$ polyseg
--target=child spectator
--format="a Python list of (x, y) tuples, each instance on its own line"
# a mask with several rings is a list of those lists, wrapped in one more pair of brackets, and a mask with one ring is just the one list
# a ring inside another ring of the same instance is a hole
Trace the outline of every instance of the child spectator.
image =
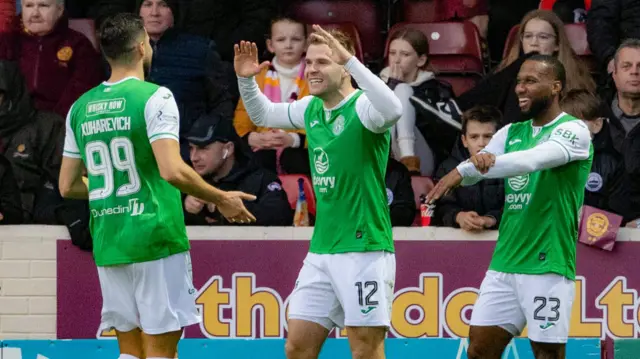
[[(401, 118), (391, 130), (393, 157), (405, 165), (412, 174), (431, 175), (435, 169), (434, 156), (432, 149), (419, 130), (416, 130), (416, 110), (410, 100), (414, 93), (423, 93), (436, 82), (434, 72), (427, 71), (429, 47), (428, 39), (421, 31), (413, 29), (401, 29), (391, 35), (390, 40), (388, 58), (388, 66), (381, 71), (380, 78), (386, 82), (403, 104), (403, 113)], [(452, 146), (447, 146), (447, 154)]]
[(591, 172), (589, 175), (585, 190), (584, 204), (612, 212), (616, 212), (610, 204), (611, 194), (620, 189), (624, 172), (623, 163), (620, 155), (614, 148), (610, 133), (610, 127), (608, 119), (602, 117), (603, 109), (603, 103), (594, 95), (584, 90), (573, 90), (568, 92), (561, 101), (561, 106), (564, 111), (573, 116), (582, 119), (587, 125), (592, 136), (594, 150), (594, 154)]
[[(305, 24), (288, 17), (276, 18), (272, 23), (267, 45), (268, 51), (274, 55), (270, 65), (256, 76), (256, 80), (259, 87), (268, 99), (273, 102), (292, 102), (310, 94), (304, 76), (305, 66), (304, 55), (306, 48), (306, 39), (307, 33)], [(249, 145), (254, 151), (260, 162), (265, 168), (281, 173), (305, 174), (310, 175), (308, 152), (306, 148), (305, 134), (304, 130), (287, 131), (277, 130), (255, 126), (246, 111), (243, 102), (239, 101), (234, 117), (234, 125), (237, 132)]]
[[(492, 179), (483, 181), (471, 186), (456, 188), (437, 202), (434, 214), (434, 221), (436, 225), (458, 228), (468, 231), (481, 231), (487, 229), (497, 229), (500, 222), (504, 200), (504, 179)], [(476, 154), (486, 146), (497, 131), (502, 120), (500, 112), (496, 108), (489, 106), (478, 106), (463, 112), (462, 132), (461, 141), (457, 143), (453, 150), (450, 158), (444, 161), (437, 171), (436, 177), (441, 178), (471, 156)]]

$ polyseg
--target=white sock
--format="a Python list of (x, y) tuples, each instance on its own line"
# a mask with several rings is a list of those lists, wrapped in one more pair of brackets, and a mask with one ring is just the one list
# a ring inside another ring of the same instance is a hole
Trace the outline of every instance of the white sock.
[(121, 354), (119, 357), (119, 359), (140, 359), (136, 357), (128, 354)]

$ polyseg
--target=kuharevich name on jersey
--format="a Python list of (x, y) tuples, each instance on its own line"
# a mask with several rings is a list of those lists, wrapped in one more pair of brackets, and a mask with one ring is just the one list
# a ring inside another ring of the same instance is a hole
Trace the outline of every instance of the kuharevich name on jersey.
[(81, 124), (82, 132), (82, 136), (87, 136), (106, 132), (115, 131), (130, 131), (131, 127), (131, 117), (116, 117), (112, 118), (107, 118), (90, 121)]

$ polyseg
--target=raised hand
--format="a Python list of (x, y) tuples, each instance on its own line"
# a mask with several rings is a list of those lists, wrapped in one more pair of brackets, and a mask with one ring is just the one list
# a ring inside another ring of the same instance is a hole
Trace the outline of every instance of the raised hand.
[(269, 66), (268, 60), (259, 64), (257, 44), (245, 41), (241, 41), (239, 44), (234, 45), (234, 66), (237, 76), (248, 78), (256, 75), (265, 68)]
[(334, 55), (336, 55), (336, 62), (342, 65), (346, 64), (349, 59), (353, 56), (346, 48), (339, 43), (340, 42), (328, 32), (318, 25), (313, 25), (314, 32), (310, 35), (311, 39), (324, 43), (330, 47)]

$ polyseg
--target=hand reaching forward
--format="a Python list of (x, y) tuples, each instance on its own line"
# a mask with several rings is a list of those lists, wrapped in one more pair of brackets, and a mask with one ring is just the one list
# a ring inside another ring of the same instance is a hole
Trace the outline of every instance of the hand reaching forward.
[(226, 219), (233, 223), (243, 223), (243, 224), (255, 222), (256, 218), (247, 210), (242, 201), (245, 200), (252, 201), (256, 199), (256, 197), (252, 195), (237, 191), (230, 191), (225, 193), (224, 197), (216, 204), (219, 211)]
[(441, 179), (438, 182), (434, 187), (428, 194), (426, 198), (427, 204), (433, 204), (445, 195), (452, 189), (458, 186), (462, 181), (462, 177), (457, 169), (454, 169), (446, 175)]
[(349, 59), (353, 56), (345, 47), (341, 45), (339, 41), (328, 32), (318, 25), (313, 25), (314, 32), (310, 35), (312, 41), (318, 41), (325, 44), (329, 46), (336, 58), (337, 63), (341, 65), (346, 64)]
[(255, 76), (263, 69), (269, 66), (268, 60), (259, 64), (257, 44), (245, 41), (241, 41), (240, 44), (234, 44), (234, 68), (237, 76), (247, 78)]

